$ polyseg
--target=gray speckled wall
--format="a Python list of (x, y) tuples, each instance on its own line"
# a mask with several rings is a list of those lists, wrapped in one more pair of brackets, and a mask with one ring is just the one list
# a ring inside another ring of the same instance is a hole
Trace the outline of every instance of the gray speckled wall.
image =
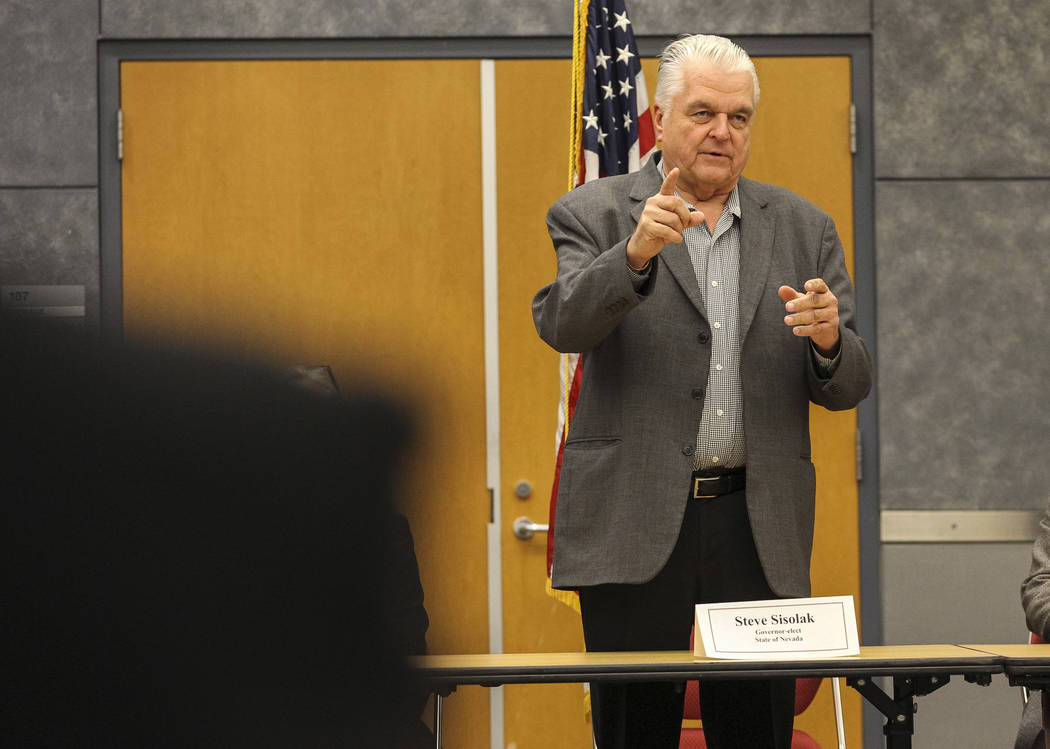
[(266, 38), (289, 37), (401, 37), (522, 36), (572, 33), (572, 3), (547, 0), (522, 5), (495, 0), (459, 0), (455, 2), (418, 2), (411, 0), (360, 1), (334, 0), (303, 0), (293, 3), (282, 0), (149, 0), (103, 0), (103, 33), (105, 37), (164, 38), (244, 37)]
[[(572, 4), (567, 0), (540, 0), (519, 5), (501, 0), (468, 0), (422, 3), (409, 0), (350, 2), (343, 0), (306, 0), (293, 4), (280, 0), (258, 0), (248, 3), (238, 0), (104, 0), (103, 34), (107, 37), (157, 38), (162, 37), (331, 37), (494, 36), (565, 35), (572, 32)], [(701, 3), (689, 0), (633, 0), (628, 6), (636, 33), (658, 35), (705, 31), (729, 34), (865, 33), (870, 30), (870, 3), (866, 0), (811, 0), (807, 2), (788, 2), (715, 0)]]
[(878, 224), (879, 353), (882, 477), (880, 491), (883, 508), (1042, 509), (1050, 492), (1050, 412), (1045, 395), (1050, 369), (1050, 294), (1047, 289), (1050, 261), (1050, 181), (966, 181), (881, 182), (877, 188)]
[(98, 24), (98, 4), (96, 0), (63, 0), (43, 3), (32, 0), (3, 0), (0, 4), (0, 99), (3, 111), (0, 132), (0, 186), (93, 185), (97, 182), (96, 95), (95, 47)]
[(964, 0), (918, 3), (908, 0), (876, 0), (875, 11), (876, 118), (877, 174), (881, 177), (1050, 177), (1050, 133), (1046, 113), (1050, 90), (1050, 1), (1038, 0), (1027, 2)]
[(1050, 92), (1050, 2), (942, 2), (917, 5), (906, 0), (876, 0), (874, 18), (877, 205), (878, 332), (880, 389), (881, 497), (883, 509), (1042, 509), (1050, 492), (1050, 403), (1045, 395), (1050, 369), (1047, 288), (1050, 283), (1050, 131), (1045, 122)]
[(3, 0), (0, 4), (0, 94), (2, 125), (0, 132), (0, 284), (84, 285), (86, 296), (86, 323), (97, 325), (99, 277), (98, 266), (98, 234), (95, 46), (98, 26), (97, 0), (64, 0), (40, 4), (32, 0)]
[(628, 8), (637, 33), (648, 34), (715, 33), (731, 35), (846, 34), (870, 32), (871, 14), (869, 0), (818, 0), (778, 2), (771, 0), (628, 0)]
[(85, 323), (92, 327), (97, 326), (99, 277), (98, 248), (98, 200), (96, 189), (0, 189), (0, 280), (6, 285), (83, 285), (85, 289)]

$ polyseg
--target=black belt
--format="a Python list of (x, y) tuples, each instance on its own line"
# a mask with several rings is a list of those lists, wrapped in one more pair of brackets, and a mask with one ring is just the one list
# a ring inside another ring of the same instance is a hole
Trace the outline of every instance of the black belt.
[(716, 497), (745, 489), (746, 483), (746, 472), (744, 467), (726, 469), (706, 469), (694, 471), (692, 476), (691, 497), (695, 499), (704, 499)]

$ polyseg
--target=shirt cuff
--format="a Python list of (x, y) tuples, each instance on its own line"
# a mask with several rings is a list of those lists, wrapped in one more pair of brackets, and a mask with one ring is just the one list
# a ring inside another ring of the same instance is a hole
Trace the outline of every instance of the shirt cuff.
[(831, 379), (840, 361), (841, 355), (841, 346), (836, 354), (833, 358), (829, 358), (822, 355), (811, 341), (810, 348), (818, 377), (825, 380)]
[(625, 264), (630, 274), (630, 279), (635, 291), (639, 291), (649, 278), (652, 267), (652, 260), (650, 259), (641, 271), (636, 270), (627, 263)]

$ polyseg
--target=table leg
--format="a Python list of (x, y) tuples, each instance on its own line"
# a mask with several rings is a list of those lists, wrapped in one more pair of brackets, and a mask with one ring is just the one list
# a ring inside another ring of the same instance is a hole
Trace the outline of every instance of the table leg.
[[(1044, 745), (1045, 749), (1050, 749), (1050, 730), (1047, 729), (1050, 724), (1050, 690), (1044, 688), (1039, 692), (1041, 696), (1042, 721), (1044, 738)], [(1032, 694), (1030, 698), (1035, 697)]]
[(914, 731), (915, 697), (928, 694), (948, 683), (950, 677), (945, 675), (915, 677), (907, 676), (893, 676), (893, 695), (892, 699), (868, 677), (847, 677), (847, 684), (855, 689), (887, 718), (884, 728), (887, 749), (911, 749), (911, 741)]
[(442, 718), (443, 698), (440, 692), (436, 692), (434, 696), (434, 723), (435, 745), (436, 749), (441, 749), (442, 727)]

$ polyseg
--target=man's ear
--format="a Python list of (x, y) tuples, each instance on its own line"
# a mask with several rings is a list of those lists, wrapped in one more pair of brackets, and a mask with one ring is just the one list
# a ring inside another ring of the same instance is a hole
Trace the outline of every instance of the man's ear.
[(662, 140), (664, 109), (659, 105), (655, 103), (652, 106), (652, 117), (654, 128), (655, 136), (658, 143)]

